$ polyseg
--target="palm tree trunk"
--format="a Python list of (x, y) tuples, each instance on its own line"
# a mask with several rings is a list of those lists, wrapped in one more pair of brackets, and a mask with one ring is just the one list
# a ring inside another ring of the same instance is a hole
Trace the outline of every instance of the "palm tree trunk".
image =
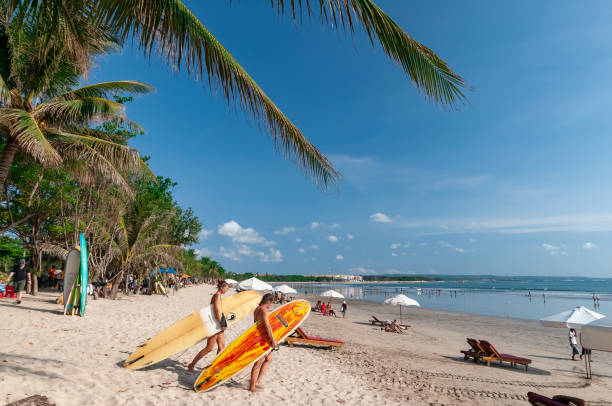
[(4, 185), (8, 176), (9, 171), (14, 159), (15, 155), (19, 148), (17, 141), (10, 137), (7, 138), (7, 143), (0, 159), (0, 185)]

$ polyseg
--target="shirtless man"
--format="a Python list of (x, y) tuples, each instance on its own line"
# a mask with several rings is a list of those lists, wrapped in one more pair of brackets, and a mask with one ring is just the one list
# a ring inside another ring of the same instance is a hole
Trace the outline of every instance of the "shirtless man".
[[(270, 343), (273, 349), (277, 349), (278, 344), (274, 338), (273, 333), (268, 318), (268, 312), (274, 300), (274, 296), (270, 293), (264, 295), (259, 305), (254, 312), (254, 323), (261, 321), (260, 327), (262, 334)], [(272, 360), (272, 354), (271, 352), (266, 356), (261, 358), (254, 364), (251, 373), (250, 386), (249, 391), (256, 392), (258, 388), (262, 388), (261, 381), (264, 373)]]

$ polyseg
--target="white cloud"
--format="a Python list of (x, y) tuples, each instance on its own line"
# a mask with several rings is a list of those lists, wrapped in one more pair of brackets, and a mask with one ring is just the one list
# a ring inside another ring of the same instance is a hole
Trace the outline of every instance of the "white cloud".
[(391, 253), (392, 257), (396, 257), (399, 255), (397, 253), (393, 252), (392, 251), (392, 255)]
[(588, 250), (595, 249), (599, 248), (599, 245), (596, 244), (591, 242), (585, 242), (583, 246), (583, 249)]
[(353, 240), (354, 238), (355, 237), (351, 234), (347, 234), (347, 239), (349, 240)]
[(232, 220), (221, 225), (218, 229), (219, 234), (231, 238), (233, 242), (241, 243), (246, 244), (260, 244), (269, 243), (252, 228), (244, 228), (240, 226), (237, 222)]
[(203, 228), (199, 233), (198, 235), (198, 239), (201, 241), (206, 240), (213, 234), (214, 234), (214, 230), (208, 230)]
[(464, 249), (459, 247), (455, 247), (455, 251), (456, 251), (460, 253), (464, 253), (465, 251)]
[(341, 226), (337, 223), (335, 223), (330, 226), (332, 228), (337, 228)]
[(294, 240), (298, 243), (302, 242), (302, 239), (301, 238), (297, 238)]
[(394, 243), (390, 245), (390, 248), (394, 250), (396, 249), (403, 248), (407, 248), (411, 247), (412, 243), (408, 241), (405, 243)]
[(299, 247), (298, 252), (303, 253), (305, 252), (305, 249), (304, 248), (300, 248)]
[(314, 249), (318, 249), (321, 248), (317, 245), (311, 245), (311, 248)]
[(251, 247), (245, 244), (241, 244), (232, 248), (226, 248), (222, 246), (219, 249), (219, 255), (224, 258), (234, 261), (241, 262), (245, 258), (255, 258), (262, 262), (281, 262), (283, 259), (282, 253), (277, 249), (270, 247), (267, 252), (253, 250)]
[(338, 237), (334, 235), (330, 235), (329, 237), (328, 235), (328, 240), (333, 243), (335, 243), (339, 241), (339, 238)]
[(219, 255), (224, 258), (231, 260), (239, 262), (243, 260), (240, 257), (240, 256), (236, 250), (230, 248), (230, 249), (224, 248), (226, 247), (221, 246), (219, 249)]
[(193, 250), (197, 258), (198, 257), (211, 257), (215, 255), (215, 253), (208, 248), (206, 247), (201, 247), (203, 248)]
[(566, 247), (564, 245), (556, 246), (548, 243), (544, 243), (540, 246), (552, 256), (557, 255), (567, 255)]
[(277, 230), (273, 232), (274, 234), (279, 235), (286, 235), (295, 231), (296, 231), (296, 228), (291, 226), (287, 227), (285, 227), (280, 230)]
[(440, 229), (447, 230), (449, 229), (449, 226), (445, 225), (440, 225), (440, 227), (439, 225)]
[(370, 269), (362, 267), (357, 267), (355, 268), (348, 269), (350, 270), (348, 271), (354, 274), (369, 275), (377, 274), (375, 269)]
[[(424, 220), (399, 222), (400, 227), (422, 230), (424, 235), (447, 234), (485, 233), (520, 234), (550, 232), (591, 232), (612, 231), (612, 213), (584, 214), (564, 215), (543, 217), (521, 218), (514, 217), (485, 219), (463, 218), (443, 218)], [(440, 224), (448, 225), (449, 229), (441, 229)]]
[(379, 213), (375, 213), (370, 216), (370, 220), (373, 222), (386, 223), (388, 223), (392, 222), (391, 218), (390, 218), (385, 214), (378, 212)]
[(317, 221), (315, 221), (311, 223), (311, 229), (317, 229), (320, 225), (321, 224)]
[(471, 243), (477, 242), (476, 241), (476, 239), (474, 238), (469, 238), (469, 240), (467, 240)]
[(337, 259), (335, 260), (340, 260), (340, 261), (344, 259), (344, 258), (343, 256), (338, 254), (335, 258)]
[(256, 254), (260, 261), (265, 263), (268, 262), (281, 262), (283, 261), (283, 257), (281, 252), (277, 249), (270, 247), (268, 253), (258, 252)]

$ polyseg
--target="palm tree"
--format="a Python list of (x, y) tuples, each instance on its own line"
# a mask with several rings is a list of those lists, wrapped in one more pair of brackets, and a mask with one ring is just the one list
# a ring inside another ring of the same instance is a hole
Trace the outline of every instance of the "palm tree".
[[(60, 37), (72, 42), (66, 49), (66, 54), (75, 60), (85, 61), (92, 47), (86, 42), (75, 41), (84, 35), (80, 23), (93, 16), (98, 26), (117, 36), (122, 41), (133, 39), (146, 56), (156, 52), (173, 68), (186, 70), (197, 79), (207, 79), (210, 86), (221, 89), (228, 103), (237, 105), (270, 133), (276, 146), (322, 187), (335, 182), (339, 176), (327, 159), (282, 112), (198, 18), (179, 0), (6, 0), (5, 14), (17, 21), (33, 21), (38, 31), (48, 34), (56, 27), (62, 33)], [(318, 14), (323, 22), (334, 28), (352, 31), (358, 27), (365, 31), (373, 45), (378, 43), (388, 57), (400, 65), (417, 89), (433, 102), (452, 107), (465, 99), (462, 89), (466, 87), (465, 81), (431, 50), (411, 37), (371, 0), (269, 0), (270, 5), (281, 13), (290, 13), (294, 21), (301, 21), (303, 13), (309, 17)]]
[(183, 267), (181, 260), (182, 248), (176, 245), (166, 244), (162, 242), (168, 235), (172, 217), (174, 213), (169, 211), (159, 213), (155, 213), (141, 223), (128, 222), (125, 215), (120, 218), (116, 235), (116, 246), (112, 248), (117, 251), (118, 270), (111, 279), (113, 286), (111, 293), (111, 298), (115, 299), (120, 282), (130, 273), (142, 274), (157, 266), (172, 266), (182, 271)]
[[(125, 107), (119, 102), (110, 100), (111, 96), (120, 93), (146, 93), (154, 90), (151, 86), (135, 81), (118, 81), (95, 84), (74, 89), (78, 84), (78, 79), (84, 71), (81, 61), (70, 59), (70, 54), (63, 42), (44, 40), (44, 35), (31, 25), (12, 24), (6, 25), (0, 24), (0, 134), (4, 140), (5, 146), (0, 161), (0, 185), (4, 185), (16, 154), (20, 152), (38, 162), (44, 167), (56, 167), (63, 163), (71, 162), (64, 168), (74, 174), (83, 173), (83, 166), (95, 167), (101, 173), (130, 194), (132, 190), (121, 175), (120, 170), (139, 171), (143, 167), (137, 151), (112, 141), (107, 134), (92, 127), (96, 122), (119, 121), (137, 128), (137, 124), (129, 122), (125, 115)], [(88, 52), (90, 56), (112, 48), (113, 38), (95, 31), (92, 35), (81, 40), (85, 44), (89, 43)]]

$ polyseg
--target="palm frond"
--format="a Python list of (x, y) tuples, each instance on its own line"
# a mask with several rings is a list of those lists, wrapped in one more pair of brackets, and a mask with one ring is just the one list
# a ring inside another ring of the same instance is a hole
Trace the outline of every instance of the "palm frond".
[(22, 150), (45, 166), (54, 166), (61, 163), (62, 159), (58, 153), (49, 142), (43, 133), (36, 120), (31, 114), (24, 110), (7, 108), (0, 108), (0, 122), (9, 128), (11, 132), (11, 136), (16, 139)]
[(270, 4), (282, 13), (289, 9), (295, 22), (298, 14), (301, 18), (304, 8), (308, 17), (313, 14), (311, 4), (318, 4), (319, 12), (322, 22), (330, 25), (335, 28), (342, 28), (352, 31), (359, 25), (366, 33), (373, 45), (377, 41), (388, 57), (397, 62), (411, 79), (415, 86), (429, 99), (437, 103), (451, 107), (467, 100), (462, 90), (468, 86), (462, 77), (452, 71), (445, 61), (440, 58), (430, 49), (409, 36), (399, 25), (371, 0), (298, 0), (271, 0)]
[(41, 103), (32, 114), (41, 121), (47, 121), (51, 124), (71, 122), (74, 123), (88, 123), (92, 121), (103, 121), (111, 119), (125, 119), (125, 105), (104, 98), (92, 97), (85, 97), (81, 99), (63, 100), (53, 100)]
[(255, 122), (264, 126), (271, 135), (276, 146), (289, 158), (295, 161), (304, 172), (314, 178), (315, 182), (324, 187), (336, 182), (339, 175), (328, 160), (281, 111), (229, 53), (180, 0), (97, 0), (103, 24), (111, 24), (118, 29), (118, 35), (124, 40), (133, 37), (146, 54), (151, 54), (155, 45), (169, 62), (178, 69), (185, 64), (188, 72), (194, 72), (198, 78), (208, 77), (209, 84), (220, 87), (228, 103), (235, 102), (251, 115)]
[(140, 94), (144, 94), (154, 92), (155, 90), (153, 86), (137, 81), (113, 81), (109, 82), (104, 82), (86, 86), (68, 92), (62, 95), (58, 95), (57, 98), (63, 100), (67, 100), (89, 98), (108, 98), (112, 95), (116, 95), (121, 93)]
[(65, 160), (73, 160), (87, 163), (85, 171), (96, 171), (103, 177), (119, 187), (128, 197), (133, 198), (134, 192), (130, 185), (122, 175), (116, 166), (106, 157), (95, 148), (85, 143), (74, 140), (68, 143), (69, 137), (64, 137), (60, 140), (56, 133), (51, 133), (50, 139), (56, 149), (60, 151)]
[(86, 145), (107, 159), (114, 166), (119, 169), (134, 172), (140, 172), (141, 168), (141, 161), (139, 151), (128, 146), (89, 136), (85, 136), (66, 132), (51, 128), (47, 128), (46, 132), (50, 134), (49, 138), (69, 144), (82, 144)]
[(69, 252), (69, 251), (61, 246), (55, 244), (49, 243), (43, 243), (40, 245), (43, 253), (49, 254), (62, 260), (65, 260)]

